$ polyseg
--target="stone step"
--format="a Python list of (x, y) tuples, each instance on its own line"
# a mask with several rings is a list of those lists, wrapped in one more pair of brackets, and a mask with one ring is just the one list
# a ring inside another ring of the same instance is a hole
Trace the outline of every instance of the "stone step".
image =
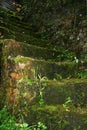
[[(68, 99), (66, 98), (71, 98), (72, 101), (75, 106), (82, 106), (86, 105), (86, 100), (87, 96), (86, 92), (87, 86), (87, 78), (85, 79), (75, 79), (76, 75), (78, 72), (78, 65), (74, 63), (72, 64), (73, 63), (64, 62), (60, 63), (48, 62), (44, 60), (40, 60), (27, 57), (19, 56), (14, 57), (10, 56), (6, 59), (5, 59), (2, 70), (3, 85), (6, 89), (7, 87), (7, 91), (11, 91), (9, 89), (13, 89), (12, 91), (19, 91), (16, 93), (20, 93), (21, 89), (21, 87), (24, 91), (23, 95), (27, 95), (26, 99), (29, 95), (30, 101), (31, 100), (33, 96), (37, 101), (41, 93), (42, 94), (44, 101), (47, 104), (54, 104), (52, 105), (58, 104), (62, 104)], [(49, 80), (49, 79), (53, 79), (54, 80)], [(74, 79), (71, 78), (74, 77)], [(30, 96), (29, 94), (27, 93), (30, 93)], [(30, 91), (31, 91), (31, 93), (29, 92)], [(33, 95), (32, 93), (33, 91)], [(15, 89), (17, 90), (14, 90)]]
[(7, 50), (8, 50), (7, 53), (8, 53), (7, 55), (15, 56), (20, 55), (30, 57), (41, 59), (53, 61), (63, 61), (67, 60), (65, 61), (70, 61), (74, 60), (74, 56), (75, 56), (72, 52), (72, 55), (70, 56), (66, 55), (65, 52), (61, 51), (62, 50), (56, 51), (51, 50), (53, 49), (49, 49), (41, 47), (40, 47), (33, 45), (28, 44), (15, 41), (16, 40), (6, 39), (2, 39), (0, 42), (2, 43), (4, 48), (5, 48), (5, 45)]
[(15, 13), (16, 12), (11, 12), (11, 11), (0, 8), (0, 31), (4, 32), (3, 33), (4, 39), (6, 38), (10, 38), (14, 39), (18, 41), (24, 42), (32, 45), (36, 45), (42, 47), (49, 47), (50, 42), (49, 40), (39, 39), (32, 36), (32, 31), (31, 26), (28, 25), (30, 24), (24, 23), (20, 20), (22, 18)]
[(87, 108), (82, 108), (84, 109), (78, 108), (74, 108), (73, 106), (66, 109), (67, 108), (65, 108), (61, 105), (51, 106), (53, 105), (46, 105), (42, 107), (38, 107), (34, 105), (34, 107), (33, 105), (30, 109), (29, 107), (29, 113), (25, 120), (27, 123), (32, 124), (37, 124), (37, 122), (41, 122), (45, 125), (47, 126), (47, 130), (76, 130), (74, 129), (79, 130), (85, 130), (87, 129), (87, 125), (86, 121), (87, 119), (86, 120), (87, 114), (87, 110), (86, 110)]
[[(13, 65), (14, 66), (13, 68), (17, 67), (15, 66), (21, 66), (18, 64), (24, 65), (24, 71), (26, 71), (29, 76), (28, 72), (28, 68), (30, 67), (32, 71), (33, 70), (32, 74), (28, 77), (32, 77), (31, 76), (33, 73), (33, 77), (38, 76), (36, 75), (41, 75), (41, 77), (45, 77), (44, 76), (48, 78), (46, 79), (52, 79), (56, 80), (54, 79), (60, 80), (66, 78), (70, 79), (71, 78), (73, 77), (76, 78), (78, 73), (79, 68), (77, 63), (73, 62), (54, 62), (43, 60), (34, 59), (29, 57), (26, 57), (19, 55), (15, 57), (12, 57), (10, 54), (7, 58), (7, 61), (10, 67), (11, 66)], [(8, 71), (10, 69), (9, 67)]]
[[(24, 56), (31, 57), (35, 58), (49, 60), (47, 59), (53, 60), (54, 58), (57, 59), (55, 58), (59, 59), (57, 58), (58, 52), (56, 52), (52, 50), (49, 49), (49, 50), (45, 48), (39, 47), (24, 43), (14, 41), (14, 40), (9, 39), (5, 40), (7, 39), (0, 41), (1, 42), (2, 42), (4, 50), (5, 52), (5, 47), (8, 51), (7, 52), (8, 57), (10, 55), (11, 56), (15, 56), (20, 55)], [(61, 52), (58, 53), (61, 54)]]
[(76, 106), (78, 106), (82, 107), (87, 105), (86, 99), (87, 97), (87, 92), (86, 94), (87, 88), (87, 79), (63, 79), (65, 80), (57, 81), (48, 81), (46, 82), (46, 86), (43, 93), (43, 96), (45, 104), (52, 105), (63, 104), (67, 101), (70, 100), (69, 104), (70, 102), (72, 103)]
[[(77, 63), (74, 61), (57, 62), (52, 62), (53, 58), (57, 57), (56, 56), (52, 50), (44, 49), (40, 48), (42, 47), (37, 47), (30, 45), (28, 45), (24, 43), (17, 42), (13, 40), (1, 40), (0, 42), (2, 47), (3, 55), (4, 55), (6, 59), (14, 57), (17, 57), (12, 59), (16, 60), (16, 59), (26, 64), (27, 62), (28, 61), (32, 62), (32, 66), (35, 68), (35, 72), (39, 73), (43, 76), (45, 76), (49, 79), (53, 79), (56, 78), (54, 79), (70, 78), (74, 77), (75, 78), (77, 77), (82, 78), (84, 78), (82, 77), (87, 78), (87, 74), (86, 63)], [(27, 58), (30, 57), (34, 57), (34, 59), (32, 58)], [(43, 60), (44, 59), (46, 60)], [(25, 62), (26, 60), (26, 63)]]

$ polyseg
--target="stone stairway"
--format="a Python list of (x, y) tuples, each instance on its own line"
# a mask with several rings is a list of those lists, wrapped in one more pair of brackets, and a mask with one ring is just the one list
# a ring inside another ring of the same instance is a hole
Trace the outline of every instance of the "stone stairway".
[[(47, 125), (49, 130), (54, 130), (52, 129), (59, 130), (65, 129), (70, 130), (79, 129), (83, 130), (87, 128), (86, 119), (87, 114), (86, 109), (87, 101), (86, 103), (87, 93), (86, 94), (87, 86), (87, 79), (85, 78), (78, 78), (78, 75), (79, 71), (82, 71), (86, 69), (86, 66), (82, 64), (77, 63), (74, 61), (54, 62), (50, 61), (50, 57), (46, 60), (40, 56), (44, 53), (44, 49), (35, 46), (35, 51), (33, 52), (32, 46), (34, 49), (34, 46), (8, 39), (7, 40), (5, 39), (6, 40), (1, 40), (0, 46), (1, 44), (2, 46), (2, 73), (3, 71), (2, 77), (1, 92), (3, 89), (4, 93), (1, 96), (1, 104), (3, 104), (2, 98), (5, 92), (5, 95), (4, 104), (8, 106), (9, 109), (13, 110), (13, 106), (15, 106), (15, 108), (14, 113), (17, 114), (20, 108), (24, 116), (25, 116), (25, 120), (30, 124), (32, 124), (38, 121), (40, 121), (46, 124)], [(39, 54), (41, 51), (41, 55)]]
[[(1, 24), (0, 28), (3, 33), (3, 37), (0, 41), (1, 59), (1, 64), (0, 69), (1, 67), (0, 101), (0, 106), (7, 105), (9, 110), (13, 112), (17, 117), (18, 113), (23, 114), (25, 121), (31, 125), (36, 123), (39, 121), (43, 122), (48, 128), (48, 130), (87, 130), (87, 101), (86, 103), (87, 95), (86, 91), (87, 89), (87, 75), (86, 77), (87, 71), (85, 63), (77, 62), (73, 59), (69, 59), (65, 58), (65, 60), (61, 60), (60, 58), (62, 54), (61, 50), (56, 52), (52, 47), (48, 48), (50, 42), (45, 40), (35, 38), (30, 35), (30, 30), (28, 33), (27, 24), (23, 25), (23, 29), (20, 25), (20, 21), (18, 24), (18, 20), (12, 15), (8, 15), (8, 18)], [(6, 20), (8, 25), (7, 29)], [(8, 21), (10, 17), (10, 23)], [(4, 13), (4, 18), (6, 15)], [(15, 21), (13, 24), (13, 19)], [(5, 39), (10, 38), (12, 39)]]

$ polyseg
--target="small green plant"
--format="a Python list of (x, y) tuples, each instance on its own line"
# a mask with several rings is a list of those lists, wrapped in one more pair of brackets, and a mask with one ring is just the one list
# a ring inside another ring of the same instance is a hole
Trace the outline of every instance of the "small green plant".
[(35, 78), (34, 80), (29, 79), (27, 75), (26, 75), (25, 79), (23, 78), (22, 77), (19, 81), (18, 79), (18, 83), (19, 85), (24, 87), (24, 85), (28, 87), (26, 88), (33, 86), (37, 86), (37, 88), (39, 91), (39, 105), (42, 106), (44, 105), (43, 93), (45, 88), (47, 85), (46, 83), (47, 77), (43, 76), (42, 78), (41, 74), (38, 74)]
[(30, 126), (29, 129), (30, 130), (47, 130), (47, 126), (45, 126), (42, 122), (38, 122), (37, 125)]
[(78, 72), (77, 77), (80, 78), (86, 79), (87, 77), (87, 73), (85, 72)]
[(39, 92), (39, 105), (42, 106), (44, 105), (44, 102), (43, 93), (46, 86), (46, 82), (43, 81), (47, 80), (47, 77), (43, 76), (45, 77), (41, 77), (41, 75), (38, 75), (38, 80)]
[(45, 126), (42, 122), (38, 122), (36, 125), (28, 126), (28, 124), (27, 123), (19, 124), (17, 125), (19, 129), (16, 130), (47, 130), (47, 126)]
[[(60, 59), (60, 61), (70, 60), (71, 62), (74, 58), (75, 56), (76, 55), (68, 50), (64, 50), (64, 52), (63, 50), (61, 54), (56, 57), (59, 59)], [(57, 51), (57, 50), (56, 49), (56, 51)]]
[(59, 74), (55, 73), (55, 77), (54, 80), (62, 80), (62, 76)]
[(65, 111), (69, 111), (70, 105), (71, 101), (72, 103), (71, 97), (67, 97), (65, 103), (64, 102), (63, 107), (67, 110)]

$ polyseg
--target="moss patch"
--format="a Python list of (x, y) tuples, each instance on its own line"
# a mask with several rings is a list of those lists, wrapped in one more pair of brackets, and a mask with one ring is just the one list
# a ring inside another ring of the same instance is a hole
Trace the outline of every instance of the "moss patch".
[(87, 113), (86, 109), (82, 110), (84, 109), (74, 108), (74, 107), (72, 108), (68, 111), (67, 111), (62, 107), (64, 106), (58, 105), (56, 106), (49, 106), (39, 107), (33, 106), (30, 110), (28, 117), (27, 119), (26, 117), (26, 121), (30, 124), (33, 124), (38, 122), (39, 121), (43, 122), (48, 128), (48, 130), (50, 129), (51, 130), (55, 129), (56, 130), (72, 130), (76, 129), (83, 130), (87, 128), (86, 118), (87, 114)]

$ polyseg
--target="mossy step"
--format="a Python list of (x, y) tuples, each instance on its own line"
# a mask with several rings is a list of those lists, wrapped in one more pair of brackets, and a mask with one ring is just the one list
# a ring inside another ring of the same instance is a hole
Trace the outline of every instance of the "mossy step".
[(30, 67), (35, 71), (35, 75), (41, 74), (40, 75), (43, 77), (44, 76), (48, 78), (49, 79), (60, 79), (67, 78), (76, 77), (78, 72), (78, 64), (74, 62), (54, 62), (42, 60), (35, 59), (28, 57), (26, 57), (18, 55), (17, 57), (12, 57), (11, 54), (10, 56), (11, 52), (8, 56), (7, 58), (9, 61), (10, 62), (13, 64), (14, 62), (14, 65), (18, 65), (19, 63), (24, 64), (25, 64), (25, 67), (27, 71), (28, 67)]
[(9, 51), (7, 51), (7, 55), (15, 56), (20, 55), (30, 57), (41, 59), (53, 61), (70, 61), (74, 60), (74, 54), (71, 55), (73, 56), (67, 57), (69, 56), (62, 54), (65, 52), (61, 51), (53, 51), (52, 49), (42, 48), (44, 47), (39, 47), (37, 46), (24, 43), (15, 41), (16, 40), (8, 39), (4, 39), (0, 40), (0, 42), (3, 46), (4, 49), (6, 45), (6, 49)]
[[(12, 60), (17, 63), (22, 62), (20, 63), (24, 63), (28, 65), (28, 64), (26, 63), (30, 61), (32, 66), (35, 70), (35, 73), (40, 74), (42, 75), (40, 76), (45, 76), (49, 79), (56, 79), (71, 78), (77, 78), (75, 77), (83, 78), (87, 78), (87, 74), (86, 67), (85, 65), (74, 62), (66, 62), (68, 61), (64, 62), (55, 62), (43, 60), (31, 58), (32, 57), (26, 57), (19, 55), (14, 58), (11, 57), (11, 61)], [(11, 56), (10, 54), (12, 53), (10, 53), (9, 56)]]
[(47, 130), (87, 130), (87, 108), (82, 108), (84, 109), (79, 108), (69, 107), (67, 109), (62, 106), (64, 105), (58, 105), (54, 106), (50, 105), (46, 105), (42, 107), (36, 106), (35, 105), (29, 108), (29, 113), (25, 120), (26, 120), (27, 123), (32, 124), (37, 124), (37, 122), (41, 122), (47, 126)]
[[(61, 104), (65, 102), (68, 97), (70, 97), (73, 103), (76, 105), (84, 106), (86, 103), (87, 93), (86, 95), (87, 83), (87, 79), (71, 79), (71, 76), (74, 77), (76, 76), (76, 73), (78, 73), (76, 68), (78, 64), (74, 64), (66, 62), (59, 63), (49, 62), (41, 60), (39, 60), (27, 57), (20, 56), (14, 57), (9, 56), (5, 61), (3, 66), (5, 67), (2, 69), (3, 75), (2, 74), (3, 80), (9, 83), (7, 86), (13, 85), (11, 87), (15, 85), (15, 86), (19, 86), (18, 83), (19, 85), (18, 80), (20, 83), (24, 80), (25, 81), (23, 86), (25, 86), (27, 83), (31, 85), (31, 82), (34, 83), (35, 88), (38, 89), (36, 86), (41, 86), (43, 91), (43, 88), (45, 82), (45, 88), (43, 92), (43, 97), (46, 104)], [(38, 85), (37, 84), (37, 80), (39, 77)], [(13, 83), (14, 79), (16, 84)], [(12, 82), (11, 84), (10, 82), (10, 78)], [(54, 79), (50, 81), (48, 79)], [(42, 82), (43, 80), (45, 81), (43, 82)], [(67, 79), (62, 79), (65, 78)], [(46, 82), (45, 80), (46, 79)], [(57, 81), (58, 80), (60, 81)]]
[(85, 106), (87, 104), (86, 100), (87, 96), (86, 90), (87, 92), (87, 79), (62, 79), (64, 80), (56, 81), (48, 81), (46, 82), (46, 86), (43, 93), (44, 100), (46, 104), (64, 104), (62, 103), (66, 102), (67, 99), (70, 98), (72, 103), (76, 106)]
[(21, 20), (20, 16), (17, 15), (16, 12), (11, 12), (11, 11), (0, 8), (0, 19), (1, 17), (0, 24), (0, 29), (3, 33), (4, 38), (12, 38), (19, 41), (28, 43), (29, 44), (36, 45), (42, 47), (48, 47), (50, 43), (50, 42), (49, 40), (39, 39), (32, 36), (31, 35), (32, 30), (30, 25), (29, 27), (29, 24), (27, 24), (21, 21), (20, 18)]
[(40, 47), (31, 45), (29, 44), (18, 42), (14, 41), (16, 40), (8, 39), (2, 39), (0, 42), (3, 46), (4, 50), (7, 51), (7, 55), (10, 56), (8, 55), (13, 56), (15, 56), (20, 55), (30, 57), (41, 59), (50, 60), (56, 59), (59, 60), (60, 60), (60, 58), (58, 59), (57, 56), (58, 55), (62, 55), (61, 54), (60, 50), (59, 53), (59, 54), (57, 53), (59, 52), (54, 51), (50, 49)]

